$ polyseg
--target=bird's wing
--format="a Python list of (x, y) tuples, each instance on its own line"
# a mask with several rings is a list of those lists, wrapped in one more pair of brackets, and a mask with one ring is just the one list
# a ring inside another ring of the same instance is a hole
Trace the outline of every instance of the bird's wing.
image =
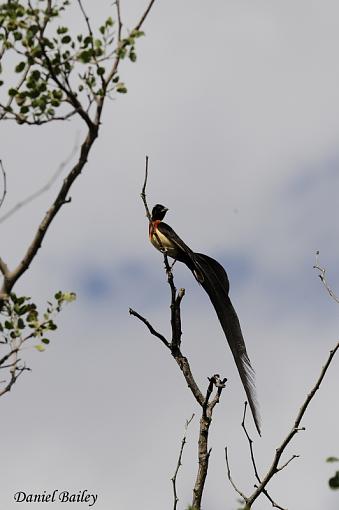
[(193, 271), (195, 266), (194, 259), (194, 253), (184, 242), (169, 225), (164, 222), (160, 222), (157, 227), (156, 233), (157, 232), (162, 243), (164, 248), (167, 249), (169, 255), (174, 258), (184, 263)]

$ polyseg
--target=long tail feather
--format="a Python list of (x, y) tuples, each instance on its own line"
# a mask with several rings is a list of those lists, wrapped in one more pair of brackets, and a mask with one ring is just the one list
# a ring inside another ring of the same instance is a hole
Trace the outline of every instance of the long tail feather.
[(226, 272), (222, 266), (212, 258), (202, 254), (194, 253), (187, 264), (207, 293), (214, 307), (231, 350), (250, 405), (254, 421), (260, 436), (260, 418), (259, 414), (255, 388), (254, 371), (251, 365), (247, 352), (238, 317), (228, 295), (229, 289), (229, 284)]

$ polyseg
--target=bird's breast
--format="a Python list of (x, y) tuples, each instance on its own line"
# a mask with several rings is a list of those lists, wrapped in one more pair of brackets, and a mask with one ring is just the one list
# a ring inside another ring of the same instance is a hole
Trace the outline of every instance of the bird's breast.
[(166, 254), (172, 258), (176, 258), (178, 250), (175, 244), (159, 230), (158, 226), (161, 221), (156, 221), (150, 224), (149, 235), (150, 240), (153, 246), (160, 251), (164, 249), (166, 250)]

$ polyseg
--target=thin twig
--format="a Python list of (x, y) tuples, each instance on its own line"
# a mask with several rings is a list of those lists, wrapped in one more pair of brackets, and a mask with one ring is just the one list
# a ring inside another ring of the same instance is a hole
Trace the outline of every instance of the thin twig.
[[(82, 3), (82, 0), (77, 0), (79, 7), (84, 18), (87, 26), (89, 37), (90, 35), (90, 42), (94, 61), (95, 61), (96, 68), (99, 69), (99, 63), (96, 57), (96, 54), (94, 44), (94, 40), (93, 29), (92, 31), (90, 20)], [(100, 75), (101, 82), (103, 89), (105, 85), (105, 81), (104, 78), (102, 74), (100, 74)]]
[(253, 448), (253, 441), (251, 437), (250, 437), (246, 428), (245, 423), (247, 407), (248, 404), (245, 400), (244, 407), (244, 411), (241, 425), (243, 429), (249, 444), (251, 460), (254, 471), (255, 477), (260, 484), (261, 480), (259, 476), (255, 460)]
[(228, 458), (228, 449), (226, 445), (225, 450), (225, 456), (227, 471), (227, 475), (230, 482), (235, 491), (236, 491), (245, 502), (247, 501), (247, 498), (241, 490), (237, 487), (232, 478), (231, 473), (230, 466)]
[(320, 274), (318, 274), (318, 276), (330, 296), (339, 304), (339, 299), (334, 292), (330, 287), (325, 276), (326, 272), (326, 269), (320, 266), (319, 261), (319, 256), (320, 252), (318, 250), (316, 253), (316, 262), (313, 268), (318, 270)]
[(120, 4), (120, 0), (116, 0), (115, 2), (117, 14), (118, 28), (118, 40), (119, 44), (121, 42), (122, 26), (122, 22)]
[(160, 339), (165, 346), (170, 349), (171, 347), (170, 343), (167, 340), (163, 335), (156, 331), (146, 318), (142, 316), (137, 312), (131, 308), (129, 308), (129, 312), (131, 316), (132, 315), (136, 317), (144, 323), (147, 327), (152, 335), (153, 335)]
[(155, 1), (156, 0), (151, 0), (146, 10), (142, 16), (138, 24), (136, 25), (135, 29), (138, 30), (140, 29), (148, 15)]
[(3, 181), (3, 191), (0, 200), (0, 209), (3, 204), (7, 191), (7, 183), (6, 174), (1, 158), (0, 160), (0, 167), (2, 175)]
[(21, 201), (16, 204), (6, 213), (0, 217), (0, 224), (6, 220), (20, 209), (41, 195), (45, 192), (49, 190), (54, 183), (63, 171), (66, 166), (72, 159), (78, 150), (79, 148), (79, 142), (77, 139), (71, 152), (67, 158), (62, 162), (54, 173), (51, 177), (46, 183), (46, 184), (36, 191)]
[[(18, 124), (23, 125), (23, 124), (33, 126), (41, 126), (45, 124), (54, 122), (59, 121), (66, 121), (79, 112), (75, 109), (74, 109), (64, 115), (58, 116), (54, 116), (50, 118), (44, 119), (34, 118), (34, 120), (30, 120), (26, 118), (21, 114), (17, 113), (13, 111), (7, 113), (5, 117), (0, 120), (7, 121), (11, 121), (15, 120)], [(0, 103), (0, 110), (4, 111), (5, 107)]]
[[(241, 424), (249, 444), (251, 460), (254, 471), (255, 476), (258, 482), (261, 483), (261, 481), (257, 468), (254, 453), (253, 445), (253, 441), (251, 437), (250, 437), (245, 424), (246, 420), (247, 404), (248, 406), (247, 400), (244, 404), (244, 410), (242, 422)], [(286, 510), (275, 502), (266, 489), (263, 489), (263, 493), (271, 503), (273, 507), (277, 508), (280, 510)], [(286, 466), (288, 463), (287, 461)]]
[(279, 467), (277, 467), (277, 472), (282, 470), (286, 467), (287, 467), (289, 463), (293, 461), (295, 459), (300, 457), (300, 455), (294, 454), (293, 454), (290, 459), (287, 460), (284, 464)]
[(146, 189), (148, 177), (148, 169), (149, 159), (148, 155), (146, 155), (145, 160), (145, 175), (144, 182), (142, 188), (141, 197), (143, 201), (146, 212), (146, 215), (149, 221), (151, 221), (151, 214), (149, 210), (146, 198)]
[(146, 319), (137, 312), (130, 308), (129, 313), (137, 318), (145, 324), (151, 333), (153, 335), (160, 339), (165, 346), (170, 349), (173, 357), (177, 363), (180, 369), (184, 376), (188, 386), (191, 390), (198, 403), (202, 406), (204, 401), (204, 397), (196, 383), (193, 377), (189, 362), (185, 356), (181, 353), (180, 349), (173, 349), (171, 343), (167, 341), (165, 337), (156, 331), (147, 319)]
[(193, 419), (195, 415), (194, 413), (193, 413), (190, 419), (186, 421), (185, 426), (185, 430), (183, 438), (182, 438), (180, 450), (177, 465), (173, 476), (171, 479), (173, 487), (174, 504), (173, 509), (174, 510), (178, 509), (177, 508), (177, 504), (179, 500), (177, 493), (176, 482), (177, 477), (178, 473), (179, 470), (182, 465), (182, 458), (184, 447), (186, 443), (187, 431), (189, 426)]
[(25, 371), (31, 371), (31, 369), (25, 366), (21, 367), (15, 367), (17, 368), (12, 367), (11, 373), (11, 377), (9, 381), (5, 387), (0, 390), (0, 397), (11, 390), (12, 386), (13, 386), (20, 375)]

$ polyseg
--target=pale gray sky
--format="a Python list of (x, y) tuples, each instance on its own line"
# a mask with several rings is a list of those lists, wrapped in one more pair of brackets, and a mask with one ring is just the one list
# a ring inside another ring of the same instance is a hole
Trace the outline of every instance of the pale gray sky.
[[(59, 289), (76, 291), (79, 299), (64, 311), (47, 352), (24, 351), (33, 373), (25, 374), (2, 400), (2, 432), (1, 507), (14, 510), (13, 494), (17, 491), (89, 490), (99, 494), (95, 510), (172, 509), (171, 477), (174, 471), (185, 421), (197, 408), (180, 373), (166, 350), (127, 312), (130, 306), (147, 316), (164, 335), (169, 332), (169, 293), (163, 272), (161, 256), (148, 244), (146, 219), (139, 195), (143, 178), (145, 153), (150, 156), (149, 203), (163, 202), (170, 210), (166, 219), (192, 248), (217, 258), (226, 267), (231, 283), (231, 297), (238, 312), (256, 374), (264, 435), (254, 443), (260, 472), (264, 473), (339, 335), (338, 306), (327, 296), (312, 267), (318, 249), (333, 287), (339, 289), (338, 199), (339, 171), (339, 4), (333, 1), (175, 1), (157, 1), (145, 27), (146, 37), (138, 41), (138, 62), (124, 64), (120, 73), (129, 90), (108, 105), (100, 135), (83, 174), (71, 190), (72, 202), (61, 210), (30, 270), (15, 288), (42, 304)], [(237, 497), (225, 477), (224, 446), (228, 444), (233, 477), (247, 494), (255, 482), (240, 422), (245, 397), (227, 345), (209, 301), (185, 268), (175, 265), (176, 286), (187, 288), (183, 306), (183, 349), (201, 386), (207, 385), (207, 377), (217, 372), (229, 378), (228, 386), (215, 413), (210, 440), (212, 452), (203, 508), (235, 510)], [(339, 494), (329, 491), (327, 481), (335, 468), (325, 463), (325, 457), (338, 454), (338, 359), (334, 361), (304, 420), (306, 431), (297, 436), (285, 455), (302, 455), (274, 479), (269, 489), (274, 500), (287, 509), (337, 510)], [(2, 212), (44, 184), (69, 153), (83, 128), (78, 122), (31, 129), (4, 122), (0, 127), (0, 154), (8, 173), (8, 198)], [(57, 186), (1, 225), (1, 256), (14, 267), (56, 192)], [(196, 451), (198, 416), (190, 428), (178, 484), (181, 510), (189, 503), (197, 464)], [(142, 0), (121, 2), (127, 25), (131, 26), (146, 4)], [(84, 2), (100, 22), (112, 8), (110, 2)], [(263, 498), (255, 508), (266, 510), (272, 506)], [(55, 502), (53, 509), (75, 507)], [(73, 12), (72, 25), (80, 23)]]

